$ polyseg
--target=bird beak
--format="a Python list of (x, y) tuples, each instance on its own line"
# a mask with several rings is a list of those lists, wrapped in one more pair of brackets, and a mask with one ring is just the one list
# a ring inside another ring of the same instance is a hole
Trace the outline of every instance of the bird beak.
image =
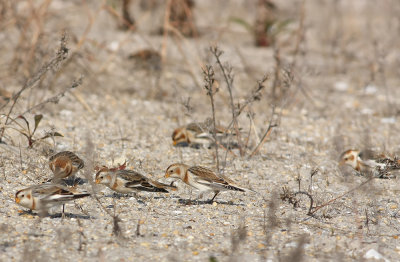
[(97, 179), (95, 180), (96, 184), (100, 184), (100, 179)]
[(166, 178), (170, 177), (170, 174), (167, 172), (166, 172), (164, 177)]
[(339, 166), (341, 166), (345, 165), (345, 161), (343, 160), (342, 159), (339, 163)]
[(20, 198), (16, 197), (15, 196), (15, 200), (18, 205), (20, 202)]
[(173, 146), (176, 146), (177, 145), (177, 141), (174, 140), (173, 142)]

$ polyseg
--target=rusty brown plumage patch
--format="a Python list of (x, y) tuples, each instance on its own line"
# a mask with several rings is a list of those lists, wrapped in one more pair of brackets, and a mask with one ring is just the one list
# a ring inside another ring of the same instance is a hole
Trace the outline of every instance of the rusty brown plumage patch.
[(189, 182), (189, 173), (190, 172), (186, 171), (183, 181), (188, 184)]
[(360, 171), (361, 171), (361, 167), (359, 162), (357, 162), (357, 164), (355, 168), (355, 170)]

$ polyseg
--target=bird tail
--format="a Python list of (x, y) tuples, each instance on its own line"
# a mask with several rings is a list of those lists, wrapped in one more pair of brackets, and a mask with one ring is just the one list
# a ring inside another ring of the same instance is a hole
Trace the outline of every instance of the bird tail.
[(171, 183), (172, 184), (168, 185), (160, 182), (155, 181), (151, 181), (152, 185), (159, 190), (161, 191), (154, 191), (157, 192), (164, 192), (168, 193), (169, 192), (168, 190), (176, 191), (177, 189), (178, 188)]
[(77, 199), (89, 196), (91, 195), (88, 193), (82, 193), (80, 194), (74, 194), (73, 199)]

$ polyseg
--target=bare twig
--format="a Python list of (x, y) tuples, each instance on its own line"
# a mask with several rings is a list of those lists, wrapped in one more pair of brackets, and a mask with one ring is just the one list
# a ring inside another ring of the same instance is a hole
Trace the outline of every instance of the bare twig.
[(343, 197), (349, 194), (367, 184), (375, 178), (376, 177), (371, 177), (359, 185), (344, 193), (324, 203), (320, 205), (315, 207), (312, 211), (308, 213), (308, 215), (312, 215), (317, 211), (322, 208), (334, 202), (338, 199)]
[(273, 100), (275, 101), (278, 99), (277, 90), (280, 86), (281, 76), (280, 72), (281, 70), (281, 64), (280, 51), (278, 47), (274, 47), (274, 52), (275, 66), (275, 70), (274, 79), (272, 87), (272, 92)]
[(81, 77), (73, 81), (71, 85), (66, 88), (61, 92), (54, 96), (49, 98), (42, 102), (30, 108), (21, 114), (22, 115), (23, 115), (32, 111), (35, 109), (43, 107), (44, 105), (48, 103), (52, 103), (57, 104), (62, 97), (69, 91), (81, 85), (83, 81), (83, 76), (81, 76)]
[(297, 33), (296, 38), (297, 36), (295, 49), (293, 55), (293, 59), (291, 65), (292, 68), (295, 68), (299, 51), (300, 49), (301, 44), (304, 40), (305, 35), (304, 32), (305, 9), (305, 4), (306, 0), (302, 0), (300, 10), (300, 15), (299, 28), (297, 29)]
[(311, 215), (313, 213), (311, 213), (313, 206), (314, 201), (312, 195), (307, 192), (303, 191), (297, 191), (299, 192), (295, 192), (294, 195), (302, 194), (307, 196), (310, 200), (310, 203), (309, 208), (307, 214), (307, 215)]
[(275, 123), (273, 123), (273, 121), (275, 113), (275, 106), (273, 106), (272, 111), (271, 119), (270, 120), (268, 127), (263, 136), (256, 147), (250, 155), (249, 158), (253, 157), (256, 153), (257, 154), (261, 147), (266, 141), (270, 135), (273, 129), (273, 128), (279, 126)]
[[(10, 118), (10, 114), (11, 114), (14, 107), (22, 93), (26, 90), (35, 86), (46, 73), (51, 70), (57, 67), (60, 63), (66, 59), (68, 55), (67, 40), (67, 35), (64, 33), (61, 38), (60, 47), (55, 57), (48, 62), (28, 81), (25, 84), (13, 97), (10, 101), (13, 101), (11, 106), (6, 116), (6, 119), (4, 125), (1, 129), (0, 138), (0, 142), (3, 137), (6, 126)], [(0, 109), (0, 110), (4, 108), (8, 103), (7, 101)]]
[(223, 74), (228, 90), (230, 97), (230, 101), (232, 114), (232, 118), (233, 124), (236, 134), (240, 155), (242, 156), (244, 155), (244, 151), (242, 145), (242, 144), (237, 118), (237, 111), (235, 110), (235, 106), (234, 104), (232, 91), (233, 87), (233, 82), (234, 78), (232, 74), (232, 68), (229, 66), (223, 66), (222, 61), (221, 63), (220, 56), (224, 53), (216, 46), (211, 46), (210, 49), (211, 52), (214, 56)]
[[(265, 88), (264, 83), (269, 79), (269, 75), (267, 74), (265, 74), (261, 80), (257, 81), (257, 85), (250, 95), (245, 101), (244, 103), (240, 105), (239, 110), (238, 108), (237, 113), (236, 117), (237, 117), (252, 103), (261, 99), (261, 93), (264, 88)], [(233, 118), (227, 128), (229, 130), (231, 127), (233, 123)]]
[(171, 12), (171, 8), (172, 0), (168, 0), (166, 3), (164, 19), (163, 26), (163, 36), (161, 52), (162, 63), (164, 64), (166, 60), (167, 43), (168, 35), (168, 31), (167, 29), (170, 23), (169, 23)]
[[(218, 93), (218, 89), (214, 84), (215, 79), (214, 78), (214, 70), (212, 66), (206, 65), (206, 66), (203, 70), (204, 77), (205, 83), (205, 89), (207, 90), (207, 94), (210, 98), (212, 112), (213, 120), (212, 134), (214, 140), (217, 144), (216, 127), (215, 106), (214, 101), (214, 96), (217, 91)], [(216, 164), (218, 173), (220, 172), (219, 167), (219, 165), (218, 146), (215, 146), (216, 160)]]

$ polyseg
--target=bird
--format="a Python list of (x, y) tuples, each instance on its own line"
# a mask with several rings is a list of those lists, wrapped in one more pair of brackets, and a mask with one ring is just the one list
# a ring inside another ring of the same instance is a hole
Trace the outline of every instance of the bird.
[(154, 71), (160, 71), (162, 68), (162, 64), (161, 57), (160, 53), (154, 50), (150, 49), (143, 49), (131, 54), (130, 54), (128, 58), (134, 61), (136, 69), (140, 69)]
[[(212, 135), (213, 126), (211, 118), (207, 118), (204, 122), (193, 122), (188, 124), (184, 126), (180, 126), (173, 131), (172, 136), (173, 146), (178, 146), (182, 147), (187, 146), (198, 148), (202, 145), (210, 144), (213, 140)], [(227, 130), (220, 126), (216, 126), (215, 132), (220, 138), (224, 134), (228, 134)]]
[(15, 195), (15, 202), (20, 205), (31, 210), (38, 210), (42, 213), (46, 213), (51, 208), (58, 205), (63, 205), (67, 202), (77, 199), (85, 197), (90, 196), (90, 194), (85, 192), (79, 193), (75, 193), (73, 189), (68, 187), (57, 184), (49, 183), (42, 184), (31, 186), (24, 189), (18, 190)]
[(74, 153), (70, 151), (63, 151), (52, 155), (49, 159), (49, 166), (53, 173), (53, 177), (50, 181), (57, 182), (62, 179), (73, 176), (75, 174), (84, 167), (84, 161), (80, 158)]
[(355, 149), (349, 149), (342, 153), (340, 156), (339, 166), (346, 165), (351, 167), (360, 173), (365, 174), (371, 174), (374, 176), (381, 178), (392, 178), (391, 170), (392, 171), (400, 169), (400, 160), (396, 158), (393, 158), (385, 154), (378, 154), (370, 150), (362, 151)]
[(95, 180), (96, 184), (101, 184), (105, 185), (114, 191), (119, 193), (126, 194), (135, 192), (139, 191), (154, 192), (170, 193), (167, 189), (176, 190), (176, 187), (169, 185), (164, 184), (150, 179), (139, 173), (133, 170), (122, 169), (114, 168), (109, 168), (104, 166), (96, 173)]
[(165, 174), (165, 178), (176, 178), (181, 179), (185, 183), (199, 190), (200, 191), (197, 199), (201, 199), (205, 192), (212, 191), (216, 194), (209, 200), (206, 202), (212, 203), (220, 191), (225, 191), (230, 190), (243, 192), (250, 191), (254, 192), (253, 190), (247, 189), (236, 185), (233, 181), (226, 177), (221, 175), (218, 175), (211, 170), (204, 167), (199, 166), (195, 166), (189, 167), (188, 165), (181, 163), (176, 163), (169, 166), (166, 170)]

